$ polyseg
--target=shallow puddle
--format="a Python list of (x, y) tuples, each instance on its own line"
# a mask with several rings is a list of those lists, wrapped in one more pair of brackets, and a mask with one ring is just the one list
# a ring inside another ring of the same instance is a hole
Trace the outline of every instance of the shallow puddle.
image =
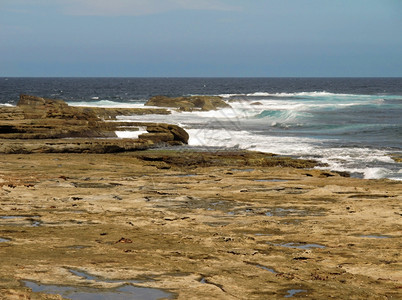
[(0, 238), (0, 243), (7, 242), (11, 241), (9, 240), (11, 239)]
[(284, 219), (286, 220), (282, 220), (281, 219), (280, 224), (289, 225), (298, 225), (302, 223), (304, 221), (300, 219)]
[(28, 226), (37, 227), (41, 225), (43, 223), (39, 220), (36, 219), (41, 217), (37, 215), (12, 215), (10, 216), (0, 216), (0, 225), (17, 226)]
[(100, 189), (104, 188), (106, 189), (115, 187), (116, 185), (112, 183), (107, 183), (89, 182), (91, 183), (85, 182), (74, 182), (75, 187), (80, 188), (93, 188)]
[(312, 216), (325, 216), (325, 210), (311, 210), (294, 208), (272, 207), (256, 207), (254, 208), (238, 209), (230, 212), (231, 215), (240, 215), (244, 214), (251, 215), (249, 214), (258, 215), (263, 215), (271, 217), (284, 217), (293, 216), (297, 217)]
[(289, 180), (277, 179), (258, 179), (253, 181), (258, 182), (285, 182)]
[(293, 217), (320, 216), (325, 216), (326, 212), (324, 209), (308, 209), (292, 207), (252, 207), (245, 203), (235, 201), (203, 199), (194, 198), (180, 203), (177, 207), (191, 209), (204, 209), (208, 211), (220, 211), (224, 213), (229, 216), (235, 216), (264, 215), (270, 217)]
[(77, 245), (73, 245), (75, 246), (70, 246), (66, 248), (71, 249), (75, 249), (79, 250), (82, 249), (89, 248), (92, 246)]
[(205, 277), (202, 277), (199, 282), (203, 284), (207, 284), (207, 279), (206, 281)]
[(15, 219), (19, 219), (24, 218), (22, 219), (29, 218), (38, 218), (41, 216), (35, 215), (14, 215), (10, 216), (0, 216), (0, 219), (9, 220)]
[(257, 267), (270, 272), (274, 274), (278, 274), (277, 273), (274, 269), (266, 267), (262, 265), (254, 265)]
[(251, 172), (255, 170), (250, 168), (248, 169), (231, 169), (231, 171), (242, 172)]
[(307, 290), (297, 289), (291, 289), (286, 291), (288, 294), (283, 297), (287, 298), (290, 298), (299, 293), (307, 292)]
[(138, 299), (145, 300), (151, 300), (164, 298), (165, 299), (173, 299), (175, 295), (158, 289), (139, 287), (134, 287), (136, 286), (126, 284), (116, 288), (110, 289), (105, 289), (89, 287), (77, 286), (47, 285), (37, 283), (29, 281), (23, 281), (26, 287), (30, 288), (34, 292), (40, 292), (50, 294), (58, 294), (67, 299), (78, 300), (105, 300), (109, 299), (118, 300)]
[(265, 270), (274, 274), (278, 274), (278, 272), (271, 268), (258, 264), (251, 262), (244, 262), (248, 264), (264, 270)]
[(380, 239), (384, 239), (391, 238), (391, 236), (381, 235), (361, 235), (358, 237), (369, 238)]
[(188, 199), (190, 200), (184, 202), (179, 205), (180, 208), (197, 209), (204, 209), (210, 211), (222, 211), (226, 213), (233, 212), (233, 209), (236, 205), (236, 203), (228, 201), (213, 199), (215, 200), (203, 199)]
[(272, 245), (277, 246), (289, 248), (302, 249), (308, 250), (307, 249), (319, 248), (324, 249), (322, 248), (326, 248), (326, 246), (318, 244), (314, 244), (300, 243), (301, 242), (297, 243), (293, 242), (281, 244), (280, 243), (274, 244), (276, 243), (268, 243), (270, 242), (266, 243)]
[(222, 290), (223, 291), (224, 291), (223, 286), (219, 284), (214, 283), (209, 281), (204, 277), (203, 277), (198, 281), (203, 284), (208, 284), (213, 285), (218, 288)]
[(41, 226), (42, 222), (41, 221), (33, 220), (31, 226), (33, 227), (37, 227)]
[(281, 217), (290, 216), (305, 216), (309, 215), (309, 211), (291, 208), (272, 208), (264, 214), (267, 216), (277, 216)]

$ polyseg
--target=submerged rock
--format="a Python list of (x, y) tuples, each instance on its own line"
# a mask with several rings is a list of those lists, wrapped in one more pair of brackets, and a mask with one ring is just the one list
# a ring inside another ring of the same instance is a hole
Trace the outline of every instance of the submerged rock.
[(178, 97), (175, 98), (163, 96), (154, 96), (148, 100), (144, 105), (148, 106), (169, 107), (176, 108), (183, 111), (189, 111), (198, 110), (205, 111), (216, 110), (220, 108), (224, 108), (231, 107), (221, 97), (215, 96), (200, 96)]
[(398, 153), (391, 155), (391, 158), (396, 162), (402, 163), (402, 154)]

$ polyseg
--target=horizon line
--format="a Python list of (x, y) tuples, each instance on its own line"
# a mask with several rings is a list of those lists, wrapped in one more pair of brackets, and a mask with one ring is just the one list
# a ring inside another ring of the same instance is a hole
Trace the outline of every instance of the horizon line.
[(253, 78), (313, 78), (357, 78), (402, 78), (402, 76), (0, 76), (0, 78), (4, 79), (13, 78), (149, 78), (149, 79), (153, 78), (158, 79), (166, 78), (171, 78), (184, 79), (189, 78), (195, 79), (200, 78), (204, 79), (205, 78), (218, 79), (220, 78), (225, 79), (235, 78), (239, 79), (248, 78), (252, 79)]

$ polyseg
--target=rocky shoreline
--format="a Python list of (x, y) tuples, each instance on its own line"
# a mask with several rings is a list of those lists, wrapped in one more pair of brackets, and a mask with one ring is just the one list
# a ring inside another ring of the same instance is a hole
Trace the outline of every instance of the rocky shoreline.
[[(0, 273), (0, 299), (63, 299), (73, 295), (124, 296), (128, 299), (142, 293), (146, 299), (279, 299), (286, 298), (331, 299), (400, 299), (402, 289), (401, 262), (401, 245), (402, 190), (400, 182), (387, 180), (366, 180), (350, 178), (345, 174), (316, 169), (314, 161), (297, 160), (270, 154), (237, 150), (155, 149), (159, 145), (186, 144), (186, 135), (177, 127), (165, 124), (130, 124), (148, 128), (145, 137), (133, 140), (110, 137), (119, 122), (106, 122), (92, 111), (81, 108), (83, 116), (74, 120), (59, 116), (68, 114), (71, 107), (61, 104), (57, 111), (47, 100), (34, 99), (46, 114), (46, 118), (20, 105), (13, 109), (14, 116), (20, 115), (20, 119), (1, 118), (0, 175), (0, 254), (2, 258)], [(85, 136), (60, 138), (59, 134), (85, 132)], [(0, 108), (0, 116), (6, 116), (5, 108)], [(43, 135), (45, 126), (51, 132)], [(84, 132), (76, 128), (90, 128)], [(51, 294), (50, 287), (59, 294)]]
[[(16, 107), (0, 107), (0, 153), (18, 153), (51, 152), (63, 153), (67, 152), (78, 153), (82, 152), (89, 153), (104, 153), (142, 150), (164, 145), (179, 145), (187, 143), (189, 136), (183, 129), (175, 125), (159, 123), (124, 122), (111, 121), (118, 115), (153, 114), (169, 114), (167, 109), (137, 109), (77, 107), (70, 106), (62, 100), (48, 99), (22, 94)], [(135, 131), (144, 128), (147, 132), (139, 135), (137, 139), (118, 139), (115, 131)]]

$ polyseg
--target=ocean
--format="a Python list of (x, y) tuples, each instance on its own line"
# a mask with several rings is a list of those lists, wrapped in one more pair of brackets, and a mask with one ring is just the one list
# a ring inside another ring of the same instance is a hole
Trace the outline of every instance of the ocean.
[[(220, 95), (232, 107), (208, 112), (184, 112), (180, 113), (173, 111), (171, 115), (151, 115), (118, 117), (123, 121), (163, 122), (177, 124), (186, 129), (190, 135), (189, 145), (219, 148), (232, 147), (280, 154), (294, 157), (312, 159), (328, 164), (330, 170), (350, 172), (354, 176), (370, 179), (387, 178), (395, 180), (402, 180), (402, 164), (394, 161), (390, 156), (402, 153), (402, 78), (0, 78), (0, 105), (15, 106), (21, 93), (50, 98), (63, 99), (71, 105), (83, 106), (126, 107), (142, 107), (149, 98), (156, 95), (176, 96), (197, 95)], [(119, 132), (120, 138), (135, 136), (135, 133)]]

